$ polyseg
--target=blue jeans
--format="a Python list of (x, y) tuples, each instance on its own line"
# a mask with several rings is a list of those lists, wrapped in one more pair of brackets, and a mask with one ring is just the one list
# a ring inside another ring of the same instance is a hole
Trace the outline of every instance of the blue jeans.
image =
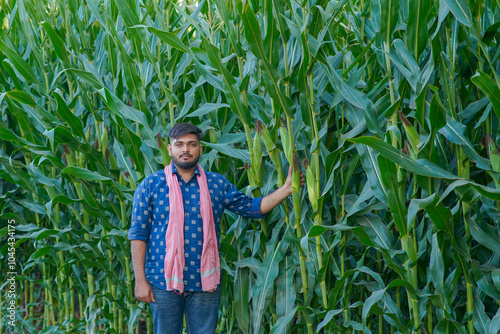
[(156, 302), (151, 302), (150, 307), (152, 311), (155, 334), (181, 334), (183, 327), (183, 316), (186, 314), (187, 334), (204, 334), (215, 333), (218, 321), (218, 314), (221, 289), (220, 284), (215, 292), (185, 292), (179, 295), (172, 291), (163, 290), (153, 285), (151, 285)]

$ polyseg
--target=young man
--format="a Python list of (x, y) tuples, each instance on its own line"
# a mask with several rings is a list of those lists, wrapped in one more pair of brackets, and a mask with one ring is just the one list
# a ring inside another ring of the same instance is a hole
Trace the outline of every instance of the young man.
[[(219, 223), (226, 208), (240, 215), (251, 218), (261, 218), (291, 194), (291, 170), (284, 185), (274, 192), (266, 196), (258, 198), (251, 198), (238, 191), (228, 180), (218, 173), (206, 172), (197, 164), (203, 150), (200, 142), (203, 132), (195, 126), (187, 123), (178, 123), (172, 127), (168, 134), (171, 144), (167, 147), (173, 163), (164, 169), (146, 177), (135, 191), (133, 204), (132, 223), (128, 236), (131, 241), (131, 249), (135, 278), (135, 295), (138, 300), (151, 304), (155, 334), (182, 334), (184, 313), (186, 317), (187, 330), (189, 334), (214, 333), (217, 325), (220, 294), (220, 267), (218, 249)], [(305, 181), (301, 173), (301, 185)]]

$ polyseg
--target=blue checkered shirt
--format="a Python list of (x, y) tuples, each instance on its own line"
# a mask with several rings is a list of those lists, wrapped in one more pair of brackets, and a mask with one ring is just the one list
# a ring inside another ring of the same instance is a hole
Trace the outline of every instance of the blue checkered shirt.
[[(159, 288), (166, 290), (166, 284), (164, 275), (165, 237), (169, 219), (169, 189), (165, 179), (164, 171), (160, 170), (146, 177), (138, 186), (134, 195), (131, 227), (128, 233), (129, 240), (141, 240), (147, 242), (145, 265), (145, 272), (147, 281)], [(201, 291), (200, 262), (202, 252), (203, 236), (202, 221), (200, 211), (200, 192), (196, 175), (200, 174), (197, 166), (193, 176), (187, 183), (178, 175), (174, 163), (171, 171), (177, 175), (183, 197), (185, 217), (184, 226), (185, 254), (184, 285), (185, 291)], [(212, 172), (206, 172), (208, 186), (211, 198), (216, 232), (219, 240), (219, 225), (225, 209), (249, 218), (262, 218), (263, 216), (260, 212), (260, 205), (262, 197), (252, 198), (238, 191), (235, 186), (220, 174)]]

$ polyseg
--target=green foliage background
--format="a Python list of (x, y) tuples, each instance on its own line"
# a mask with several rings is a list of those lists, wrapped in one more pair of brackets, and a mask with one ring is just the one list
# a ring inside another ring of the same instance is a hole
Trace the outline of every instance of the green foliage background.
[[(314, 1), (275, 0), (175, 2), (162, 0), (0, 0), (0, 193), (1, 283), (5, 293), (8, 255), (8, 220), (15, 220), (17, 275), (17, 332), (72, 332), (133, 333), (141, 328), (152, 331), (148, 307), (135, 301), (127, 235), (133, 190), (142, 179), (168, 162), (166, 133), (174, 122), (189, 121), (205, 129), (203, 165), (209, 170), (218, 172), (253, 196), (269, 193), (283, 183), (289, 164), (294, 170), (294, 195), (259, 223), (227, 214), (221, 225), (221, 250), (224, 286), (218, 331), (222, 333), (359, 332), (374, 333), (497, 333), (500, 328), (500, 218), (499, 83), (500, 2), (491, 0), (366, 0)], [(8, 329), (6, 308), (8, 300), (2, 292), (0, 333)], [(307, 175), (307, 187), (297, 188), (299, 168)]]

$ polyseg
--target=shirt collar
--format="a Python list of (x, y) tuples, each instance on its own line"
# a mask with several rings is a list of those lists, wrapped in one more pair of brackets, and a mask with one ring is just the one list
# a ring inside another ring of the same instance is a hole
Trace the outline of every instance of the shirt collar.
[[(178, 174), (177, 169), (175, 165), (172, 160), (171, 165), (171, 171), (173, 175), (174, 173), (179, 177), (180, 177), (179, 172)], [(193, 176), (192, 175), (191, 179), (195, 176), (200, 175), (200, 173), (199, 169), (198, 164), (195, 166), (195, 170)]]

